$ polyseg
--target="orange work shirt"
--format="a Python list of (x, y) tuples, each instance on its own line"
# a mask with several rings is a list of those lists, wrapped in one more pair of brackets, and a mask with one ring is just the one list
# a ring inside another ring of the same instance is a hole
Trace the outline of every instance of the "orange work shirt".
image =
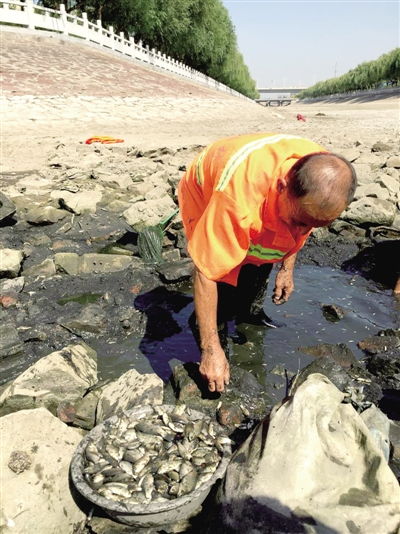
[(323, 147), (309, 140), (293, 135), (264, 133), (251, 135), (243, 135), (220, 140), (205, 148), (195, 159), (179, 183), (178, 195), (181, 214), (188, 243), (188, 251), (196, 267), (210, 280), (221, 281), (236, 286), (240, 269), (245, 263), (259, 264), (280, 262), (298, 251), (304, 244), (309, 234), (298, 236), (293, 227), (283, 222), (279, 216), (277, 202), (278, 197), (277, 182), (280, 177), (285, 177), (299, 158), (311, 153), (327, 152)]

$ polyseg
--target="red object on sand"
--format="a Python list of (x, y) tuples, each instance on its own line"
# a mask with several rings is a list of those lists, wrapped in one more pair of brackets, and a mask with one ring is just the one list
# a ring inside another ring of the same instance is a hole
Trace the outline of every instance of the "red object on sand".
[(306, 122), (306, 118), (301, 114), (299, 114), (301, 113), (297, 114), (297, 120), (301, 121)]
[(125, 141), (124, 140), (107, 136), (95, 136), (97, 137), (92, 137), (86, 140), (84, 144), (91, 144), (95, 142), (99, 142), (103, 144), (121, 143)]

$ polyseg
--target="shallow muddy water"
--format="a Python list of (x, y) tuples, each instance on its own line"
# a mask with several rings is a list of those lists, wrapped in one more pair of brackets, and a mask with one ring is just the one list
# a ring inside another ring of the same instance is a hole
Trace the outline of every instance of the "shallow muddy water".
[[(276, 330), (241, 324), (238, 329), (248, 341), (241, 345), (230, 342), (231, 362), (252, 371), (261, 383), (265, 383), (274, 399), (279, 400), (285, 393), (285, 368), (289, 376), (312, 361), (313, 357), (300, 352), (297, 348), (322, 343), (345, 343), (360, 360), (364, 354), (357, 347), (357, 342), (364, 338), (377, 333), (380, 329), (398, 326), (400, 313), (399, 303), (388, 290), (381, 290), (373, 283), (367, 281), (357, 275), (351, 275), (334, 269), (309, 266), (298, 266), (295, 275), (296, 290), (289, 302), (282, 306), (274, 306), (268, 296), (264, 307), (267, 313), (287, 325)], [(153, 298), (151, 293), (137, 297), (134, 302), (135, 307), (146, 311), (147, 323), (145, 336), (141, 338), (130, 337), (122, 343), (106, 344), (100, 340), (91, 340), (91, 345), (97, 350), (100, 379), (107, 380), (114, 378), (133, 367), (142, 372), (155, 372), (165, 380), (169, 378), (173, 366), (180, 362), (198, 361), (199, 353), (187, 321), (194, 308), (189, 284), (176, 289), (163, 291)], [(337, 304), (346, 310), (345, 318), (335, 323), (326, 320), (321, 309), (322, 304)], [(271, 280), (268, 294), (272, 294), (273, 284)]]

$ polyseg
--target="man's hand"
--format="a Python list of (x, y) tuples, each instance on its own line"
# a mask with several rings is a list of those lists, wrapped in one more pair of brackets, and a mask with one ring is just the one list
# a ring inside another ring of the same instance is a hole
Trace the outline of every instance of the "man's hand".
[(229, 383), (230, 374), (229, 369), (229, 365), (224, 352), (221, 347), (215, 346), (216, 347), (204, 349), (202, 352), (201, 362), (199, 370), (201, 375), (207, 383), (208, 387), (211, 392), (217, 391), (218, 392), (223, 392), (225, 384)]
[(287, 270), (282, 268), (278, 272), (276, 276), (275, 285), (272, 301), (277, 305), (283, 304), (288, 301), (294, 289), (293, 270)]

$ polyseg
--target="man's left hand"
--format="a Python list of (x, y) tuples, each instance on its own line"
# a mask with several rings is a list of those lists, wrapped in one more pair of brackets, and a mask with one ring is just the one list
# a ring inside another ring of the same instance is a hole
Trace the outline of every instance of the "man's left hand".
[(279, 305), (287, 302), (291, 295), (294, 289), (293, 272), (292, 270), (280, 269), (276, 276), (274, 292), (272, 298), (273, 304)]

